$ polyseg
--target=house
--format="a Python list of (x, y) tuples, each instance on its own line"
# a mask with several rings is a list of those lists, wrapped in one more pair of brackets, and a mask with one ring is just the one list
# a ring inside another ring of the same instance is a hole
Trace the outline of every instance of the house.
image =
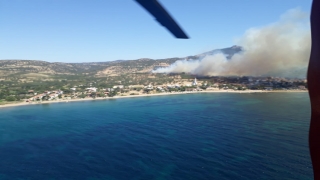
[(115, 89), (118, 89), (116, 88), (123, 89), (124, 87), (124, 85), (117, 85), (112, 87)]
[(76, 91), (76, 88), (74, 87), (73, 88), (69, 88), (71, 89), (69, 90)]
[(97, 90), (97, 88), (93, 87), (89, 87), (91, 88), (87, 88), (85, 89), (89, 92), (96, 92)]
[(111, 92), (115, 90), (112, 88), (106, 88), (107, 93), (108, 92)]
[(63, 94), (63, 91), (59, 90), (57, 92), (58, 95), (62, 94), (61, 95)]
[(56, 98), (57, 96), (58, 98), (58, 94), (50, 94), (48, 100), (52, 100)]
[(148, 90), (153, 90), (153, 86), (151, 85), (149, 85), (144, 88)]
[(43, 95), (44, 93), (44, 95), (48, 95), (52, 92), (48, 91), (44, 91)]
[(158, 86), (157, 89), (158, 90), (162, 92), (166, 92), (165, 91), (162, 87)]
[(41, 94), (37, 95), (28, 99), (31, 101), (40, 100), (42, 100), (42, 99), (44, 95), (45, 94)]
[(144, 86), (142, 85), (130, 85), (129, 88), (144, 88)]

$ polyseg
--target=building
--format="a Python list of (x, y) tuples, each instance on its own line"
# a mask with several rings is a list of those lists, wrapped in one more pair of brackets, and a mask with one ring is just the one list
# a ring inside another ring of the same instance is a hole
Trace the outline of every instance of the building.
[(93, 87), (89, 87), (91, 88), (86, 88), (87, 91), (92, 92), (96, 92), (97, 90), (97, 88)]
[(49, 95), (49, 96), (48, 100), (52, 100), (58, 97), (58, 94), (53, 94)]
[(116, 88), (123, 89), (124, 87), (124, 85), (117, 85), (112, 87), (115, 89), (118, 89)]
[(150, 83), (149, 85), (144, 88), (148, 90), (153, 90), (153, 87)]
[(192, 84), (192, 86), (197, 86), (197, 79), (195, 78)]

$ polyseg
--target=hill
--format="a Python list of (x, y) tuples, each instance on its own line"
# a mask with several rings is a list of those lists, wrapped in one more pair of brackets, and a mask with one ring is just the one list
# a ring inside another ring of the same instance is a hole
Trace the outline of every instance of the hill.
[(134, 60), (122, 60), (103, 62), (74, 63), (60, 63), (56, 62), (52, 63), (44, 61), (32, 60), (0, 60), (0, 76), (5, 77), (14, 75), (18, 75), (27, 76), (33, 73), (51, 75), (57, 75), (61, 74), (68, 75), (81, 75), (108, 76), (116, 76), (120, 74), (137, 73), (148, 73), (160, 64), (164, 64), (168, 66), (178, 60), (184, 60), (182, 59), (192, 60), (201, 58), (207, 55), (212, 55), (221, 52), (226, 55), (227, 58), (231, 58), (235, 53), (239, 53), (243, 49), (239, 46), (231, 46), (233, 47), (212, 50), (198, 55), (189, 56), (180, 58), (152, 59), (145, 58)]
[(218, 53), (222, 53), (225, 54), (228, 59), (232, 59), (230, 58), (235, 54), (239, 53), (243, 50), (241, 46), (237, 46), (235, 45), (231, 47), (227, 48), (219, 49), (217, 49), (210, 51), (197, 55), (197, 57), (201, 57), (199, 58), (209, 55), (213, 55)]

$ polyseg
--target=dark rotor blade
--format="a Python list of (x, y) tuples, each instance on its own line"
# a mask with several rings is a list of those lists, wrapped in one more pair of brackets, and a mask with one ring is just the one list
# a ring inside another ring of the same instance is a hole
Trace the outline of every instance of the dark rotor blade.
[(161, 5), (157, 0), (136, 0), (137, 4), (138, 3), (150, 13), (154, 16), (159, 23), (167, 28), (176, 38), (187, 39), (189, 38), (169, 14)]

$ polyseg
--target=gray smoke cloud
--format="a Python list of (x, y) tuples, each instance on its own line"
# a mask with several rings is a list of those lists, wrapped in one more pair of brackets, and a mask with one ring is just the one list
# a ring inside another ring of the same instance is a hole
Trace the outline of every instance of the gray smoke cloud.
[(211, 76), (257, 76), (264, 75), (288, 77), (305, 77), (311, 46), (311, 40), (309, 18), (309, 14), (301, 11), (300, 9), (291, 9), (281, 16), (277, 22), (262, 27), (252, 28), (248, 29), (241, 38), (236, 41), (236, 44), (241, 46), (245, 50), (241, 53), (235, 55), (231, 59), (227, 59), (224, 54), (220, 53), (206, 56), (203, 58), (196, 60), (186, 60), (178, 61), (166, 68), (161, 68), (154, 71), (154, 73), (180, 73), (184, 72), (198, 75)]

